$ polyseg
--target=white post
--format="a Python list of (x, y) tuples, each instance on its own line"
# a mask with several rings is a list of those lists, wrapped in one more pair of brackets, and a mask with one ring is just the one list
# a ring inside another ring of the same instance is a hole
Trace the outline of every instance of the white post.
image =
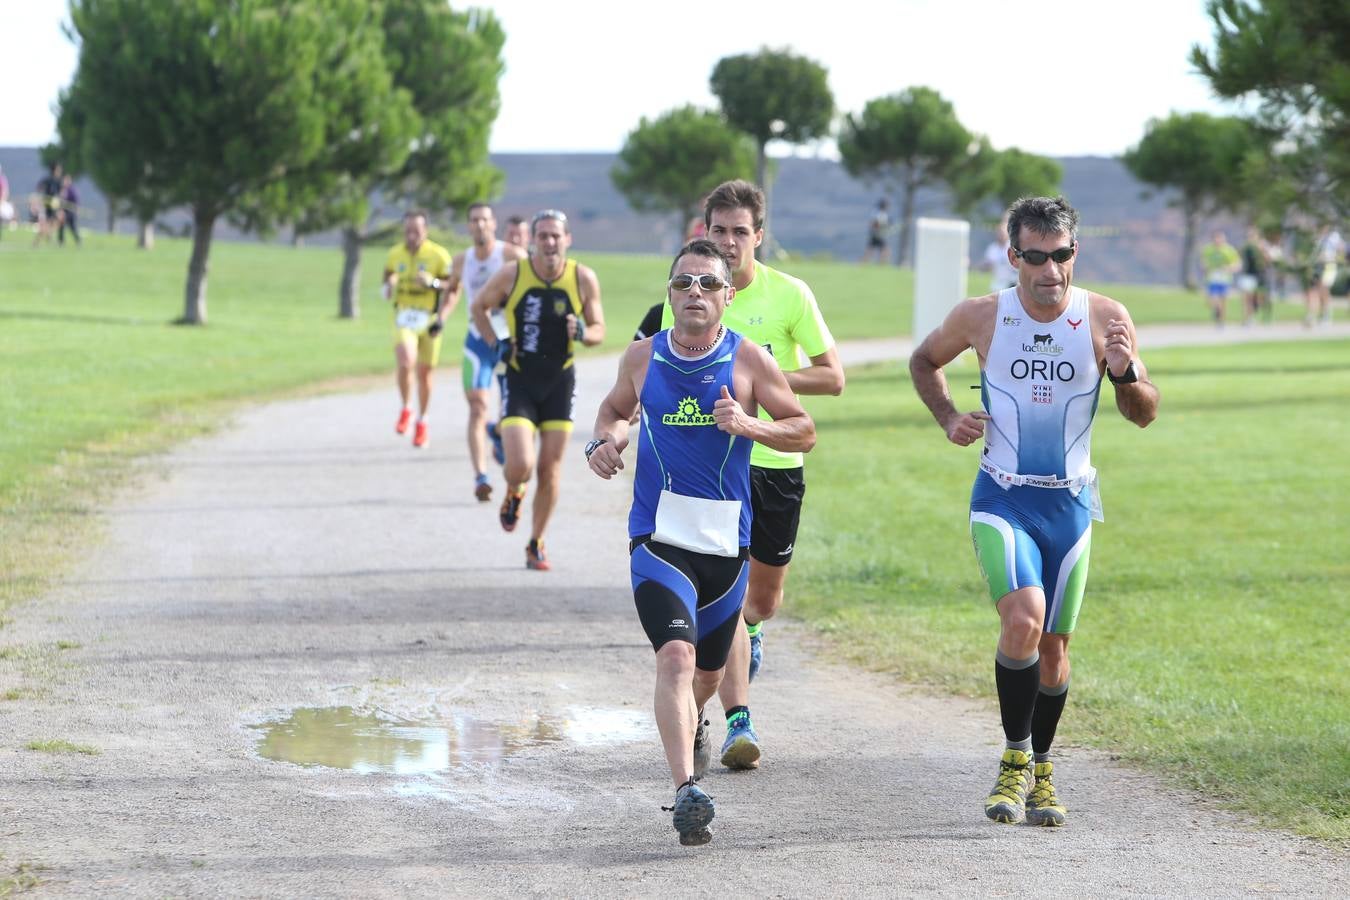
[(941, 324), (950, 310), (967, 296), (969, 225), (967, 221), (920, 218), (916, 222), (914, 319), (912, 336), (915, 346)]

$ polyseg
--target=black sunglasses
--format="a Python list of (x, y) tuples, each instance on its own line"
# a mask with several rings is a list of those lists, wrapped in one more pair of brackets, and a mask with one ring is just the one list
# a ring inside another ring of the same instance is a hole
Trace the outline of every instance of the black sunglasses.
[(706, 273), (697, 276), (685, 273), (676, 275), (669, 280), (668, 287), (683, 291), (690, 290), (696, 281), (702, 291), (714, 291), (725, 287), (727, 283), (716, 274)]
[(1076, 253), (1076, 244), (1072, 244), (1066, 247), (1062, 247), (1050, 252), (1035, 250), (1022, 250), (1014, 249), (1014, 256), (1034, 266), (1044, 265), (1049, 259), (1061, 264), (1069, 261)]

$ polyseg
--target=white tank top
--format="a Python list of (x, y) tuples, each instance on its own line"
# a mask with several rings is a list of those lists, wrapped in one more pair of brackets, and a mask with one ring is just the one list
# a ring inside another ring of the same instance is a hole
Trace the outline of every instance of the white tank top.
[[(498, 240), (486, 259), (480, 260), (476, 257), (475, 249), (471, 247), (465, 251), (465, 259), (462, 279), (465, 293), (464, 304), (466, 311), (487, 282), (503, 265), (502, 249), (504, 245)], [(475, 337), (482, 337), (471, 315), (468, 321), (468, 332)], [(493, 316), (501, 316), (500, 311), (494, 311)]]
[(1025, 312), (1014, 287), (1000, 291), (995, 329), (982, 375), (982, 397), (991, 421), (985, 424), (984, 459), (1009, 473), (1077, 478), (1090, 471), (1090, 439), (1101, 379), (1093, 347), (1087, 291), (1071, 286), (1069, 304), (1062, 316), (1049, 323), (1036, 322)]

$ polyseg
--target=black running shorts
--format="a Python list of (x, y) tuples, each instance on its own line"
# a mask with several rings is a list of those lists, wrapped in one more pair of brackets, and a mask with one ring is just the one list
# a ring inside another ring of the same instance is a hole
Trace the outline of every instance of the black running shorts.
[(568, 367), (554, 372), (520, 371), (508, 367), (502, 383), (500, 419), (503, 427), (510, 427), (512, 419), (524, 420), (543, 430), (570, 429), (573, 421), (576, 379), (574, 367)]
[(805, 491), (803, 468), (779, 469), (751, 466), (751, 493), (753, 517), (751, 531), (750, 556), (760, 563), (773, 566), (784, 566), (791, 562), (800, 519), (800, 513)]
[(648, 534), (630, 541), (630, 563), (635, 605), (643, 628), (655, 650), (676, 639), (695, 645), (697, 669), (715, 671), (724, 667), (740, 618), (740, 613), (748, 580), (748, 563), (745, 548), (734, 558), (697, 553), (651, 540)]

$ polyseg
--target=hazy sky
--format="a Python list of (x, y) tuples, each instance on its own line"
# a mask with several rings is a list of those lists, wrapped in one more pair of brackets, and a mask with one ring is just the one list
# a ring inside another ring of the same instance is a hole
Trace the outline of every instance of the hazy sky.
[[(966, 127), (989, 136), (997, 148), (1013, 146), (1047, 155), (1116, 155), (1137, 142), (1148, 119), (1175, 111), (1234, 112), (1211, 97), (1205, 80), (1192, 72), (1187, 56), (1192, 43), (1210, 44), (1212, 29), (1201, 0), (1014, 4), (1001, 0), (831, 0), (720, 4), (579, 0), (569, 3), (504, 0), (473, 4), (495, 10), (507, 33), (501, 110), (490, 145), (495, 152), (617, 151), (642, 116), (653, 117), (685, 103), (714, 107), (707, 80), (718, 58), (768, 47), (789, 48), (826, 66), (840, 112), (859, 112), (867, 101), (917, 84), (933, 87), (951, 101)], [(76, 66), (77, 50), (60, 32), (68, 8), (64, 0), (7, 1), (4, 19), (6, 72), (0, 109), (0, 145), (39, 145), (54, 138), (52, 105)]]

